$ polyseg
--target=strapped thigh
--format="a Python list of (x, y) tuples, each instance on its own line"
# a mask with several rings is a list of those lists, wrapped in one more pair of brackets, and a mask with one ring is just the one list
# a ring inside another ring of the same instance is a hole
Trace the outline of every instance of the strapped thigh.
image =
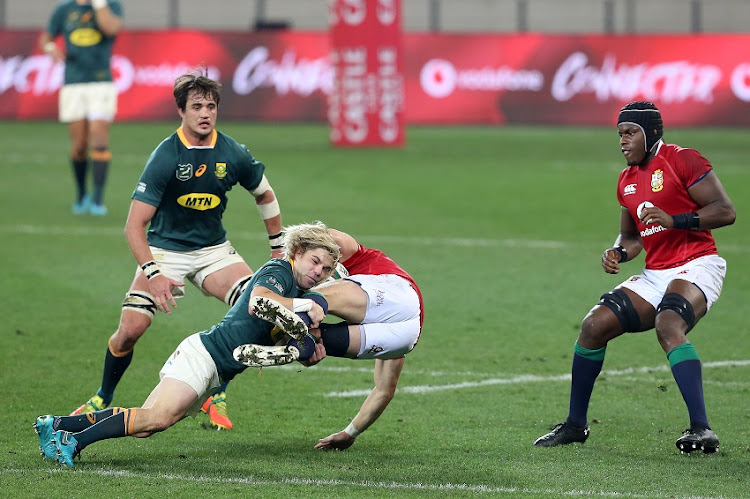
[(122, 305), (123, 310), (127, 309), (141, 313), (148, 316), (153, 319), (156, 309), (156, 305), (152, 295), (143, 291), (133, 291), (127, 293)]
[(657, 315), (666, 310), (670, 310), (676, 313), (684, 320), (688, 327), (687, 332), (688, 332), (693, 328), (696, 323), (694, 309), (691, 303), (683, 296), (677, 293), (666, 293), (657, 308)]
[(598, 304), (605, 306), (611, 310), (615, 315), (623, 328), (624, 332), (638, 332), (641, 328), (641, 323), (640, 318), (628, 295), (621, 288), (617, 288), (612, 291), (602, 295)]

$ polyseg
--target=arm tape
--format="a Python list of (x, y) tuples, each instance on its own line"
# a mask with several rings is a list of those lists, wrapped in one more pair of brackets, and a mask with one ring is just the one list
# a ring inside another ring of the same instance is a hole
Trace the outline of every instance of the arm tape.
[(99, 9), (107, 6), (108, 5), (107, 0), (91, 0), (91, 3), (94, 10), (98, 10)]
[(284, 232), (280, 232), (273, 235), (268, 236), (270, 247), (275, 250), (283, 248), (283, 238)]
[(254, 190), (250, 191), (253, 196), (257, 197), (268, 191), (271, 187), (265, 175), (264, 174), (258, 186)]
[(354, 423), (350, 423), (343, 431), (349, 435), (350, 437), (355, 438), (362, 433), (361, 431), (356, 428), (353, 424)]
[(620, 254), (620, 263), (622, 263), (628, 261), (628, 256), (627, 251), (623, 246), (619, 245), (613, 248), (614, 250)]
[(302, 312), (307, 312), (311, 310), (313, 305), (313, 299), (295, 298), (293, 300), (293, 312), (297, 313)]
[(43, 46), (43, 52), (47, 54), (51, 54), (54, 50), (56, 47), (56, 45), (54, 41), (47, 41)]
[(277, 200), (275, 198), (272, 202), (264, 204), (256, 204), (257, 208), (263, 220), (267, 220), (275, 217), (281, 214), (280, 207)]
[(697, 212), (688, 213), (678, 214), (673, 216), (673, 223), (674, 228), (681, 229), (698, 229), (700, 224), (700, 220), (699, 216)]
[(149, 280), (155, 277), (161, 273), (158, 264), (153, 260), (151, 260), (142, 265), (141, 264), (141, 268), (144, 273)]

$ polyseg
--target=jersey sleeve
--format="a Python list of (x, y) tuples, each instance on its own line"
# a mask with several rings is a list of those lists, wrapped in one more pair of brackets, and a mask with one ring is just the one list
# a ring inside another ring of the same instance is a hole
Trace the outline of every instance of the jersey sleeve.
[(678, 160), (676, 164), (678, 174), (686, 187), (689, 188), (703, 178), (708, 172), (712, 170), (712, 166), (709, 161), (696, 150), (686, 148), (678, 151), (677, 156)]
[(254, 158), (248, 149), (244, 144), (238, 144), (239, 149), (242, 160), (242, 166), (240, 175), (238, 181), (246, 190), (251, 191), (255, 189), (260, 183), (264, 174), (265, 169), (265, 165), (261, 162)]
[(112, 13), (117, 16), (122, 18), (123, 14), (122, 4), (118, 1), (109, 0), (108, 5)]
[(262, 286), (284, 297), (294, 297), (297, 289), (294, 280), (289, 264), (285, 265), (283, 260), (272, 260), (256, 272), (254, 287), (257, 286)]
[(158, 146), (152, 153), (148, 160), (132, 196), (133, 199), (158, 207), (160, 204), (169, 181), (174, 173), (173, 162), (169, 161), (170, 156), (166, 151), (169, 147), (168, 138)]
[(63, 11), (62, 4), (58, 4), (52, 14), (48, 22), (46, 29), (47, 33), (48, 33), (54, 37), (60, 36), (63, 32)]
[(624, 208), (625, 207), (625, 203), (623, 195), (623, 179), (626, 170), (623, 170), (620, 174), (618, 178), (616, 194), (617, 200), (620, 206)]

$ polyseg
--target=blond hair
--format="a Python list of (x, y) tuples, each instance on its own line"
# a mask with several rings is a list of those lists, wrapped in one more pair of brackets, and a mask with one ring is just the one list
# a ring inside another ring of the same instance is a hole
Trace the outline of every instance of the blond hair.
[(331, 256), (332, 262), (332, 266), (335, 266), (341, 256), (340, 249), (328, 231), (326, 225), (319, 221), (312, 223), (306, 223), (284, 227), (283, 250), (284, 257), (288, 259), (293, 258), (295, 254), (299, 251), (303, 253), (309, 250), (320, 248), (324, 249)]

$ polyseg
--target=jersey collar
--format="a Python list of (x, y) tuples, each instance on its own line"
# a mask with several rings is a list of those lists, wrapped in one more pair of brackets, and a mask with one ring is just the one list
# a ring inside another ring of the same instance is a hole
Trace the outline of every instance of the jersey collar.
[(209, 145), (199, 146), (195, 146), (190, 143), (185, 136), (183, 129), (180, 126), (177, 130), (178, 137), (184, 146), (189, 149), (209, 149), (214, 148), (216, 143), (218, 134), (215, 128), (212, 131)]

